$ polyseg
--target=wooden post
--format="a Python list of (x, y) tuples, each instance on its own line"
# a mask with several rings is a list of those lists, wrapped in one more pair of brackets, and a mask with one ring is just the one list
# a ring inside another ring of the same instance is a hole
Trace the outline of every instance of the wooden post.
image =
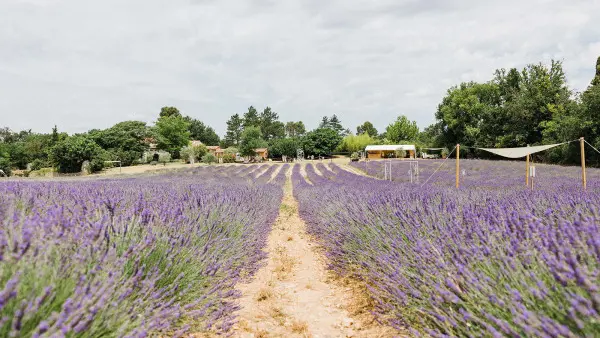
[(529, 186), (529, 166), (530, 157), (529, 153), (526, 157), (526, 186)]
[(457, 144), (456, 147), (456, 188), (459, 188), (460, 182), (459, 172), (460, 168), (459, 160), (460, 156), (460, 144)]
[(587, 187), (585, 163), (585, 155), (584, 146), (585, 140), (584, 142), (584, 137), (581, 137), (580, 140), (581, 163), (582, 171), (582, 182), (583, 190), (585, 191)]

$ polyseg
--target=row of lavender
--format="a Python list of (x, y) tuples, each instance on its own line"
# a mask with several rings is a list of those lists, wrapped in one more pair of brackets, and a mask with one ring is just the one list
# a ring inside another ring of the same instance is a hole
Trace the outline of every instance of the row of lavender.
[[(482, 188), (503, 189), (509, 186), (525, 189), (526, 166), (524, 161), (496, 161), (461, 159), (460, 164), (459, 175), (462, 186), (470, 188), (477, 187)], [(414, 175), (415, 170), (413, 166), (413, 183), (421, 185), (425, 183), (445, 187), (455, 186), (456, 167), (454, 158), (446, 160), (418, 160), (418, 175)], [(533, 180), (535, 188), (555, 188), (558, 181), (563, 187), (581, 187), (581, 167), (564, 167), (555, 165), (535, 164), (536, 170), (536, 176)], [(350, 165), (372, 177), (384, 179), (385, 175), (385, 162), (391, 169), (392, 181), (406, 183), (411, 182), (410, 172), (411, 168), (410, 161), (402, 160), (388, 160), (384, 161), (354, 162)], [(588, 177), (591, 184), (595, 187), (600, 187), (600, 170), (588, 169)]]
[(208, 167), (136, 178), (51, 181), (7, 181), (0, 184), (0, 337), (103, 337), (107, 336), (142, 337), (155, 333), (174, 337), (187, 331), (212, 330), (227, 333), (233, 322), (236, 293), (233, 286), (243, 276), (250, 276), (259, 267), (268, 233), (278, 213), (287, 166), (271, 179), (278, 167), (258, 166)]
[(321, 241), (334, 269), (341, 274), (361, 279), (368, 285), (370, 294), (377, 303), (376, 312), (381, 320), (400, 329), (409, 328), (416, 335), (476, 337), (482, 336), (541, 337), (563, 337), (596, 336), (600, 330), (600, 192), (594, 187), (586, 193), (565, 183), (570, 174), (567, 169), (553, 182), (546, 183), (543, 189), (532, 191), (509, 187), (456, 189), (429, 185), (421, 186), (402, 183), (392, 183), (353, 174), (333, 165), (306, 166), (307, 183), (298, 168), (294, 168), (292, 178), (301, 216), (306, 221), (309, 232)]

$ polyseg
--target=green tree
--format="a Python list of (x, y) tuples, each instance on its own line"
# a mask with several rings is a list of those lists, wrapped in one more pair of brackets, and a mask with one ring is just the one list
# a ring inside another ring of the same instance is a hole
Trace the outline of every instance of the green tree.
[(59, 134), (57, 126), (56, 125), (52, 128), (51, 141), (51, 146), (55, 145), (57, 143), (60, 141), (60, 134)]
[(367, 133), (362, 133), (358, 135), (353, 135), (351, 134), (344, 137), (339, 145), (338, 150), (344, 152), (351, 152), (349, 153), (363, 151), (367, 145), (371, 145), (378, 144), (378, 141)]
[(262, 138), (262, 134), (259, 127), (250, 126), (250, 127), (245, 128), (241, 136), (240, 146), (239, 148), (241, 156), (255, 156), (255, 149), (259, 148), (263, 148), (267, 147), (267, 142)]
[(226, 134), (224, 140), (224, 147), (236, 146), (240, 144), (241, 137), (243, 130), (243, 120), (238, 114), (234, 114), (226, 123), (227, 125), (227, 129)]
[(201, 141), (203, 144), (211, 146), (212, 145), (218, 145), (220, 141), (219, 137), (213, 128), (204, 124), (202, 121), (187, 116), (184, 118), (189, 124), (190, 139)]
[(302, 144), (304, 151), (306, 155), (328, 155), (332, 153), (338, 146), (342, 140), (342, 136), (338, 134), (335, 130), (328, 128), (318, 128), (308, 133), (304, 136), (302, 140)]
[(321, 121), (319, 125), (319, 127), (320, 129), (325, 128), (329, 128), (331, 127), (329, 117), (325, 116), (323, 116)]
[(287, 122), (285, 126), (285, 131), (287, 136), (290, 137), (298, 137), (302, 136), (306, 133), (306, 129), (304, 124), (301, 120), (297, 122)]
[(279, 121), (279, 116), (270, 107), (266, 107), (260, 115), (259, 118), (259, 122), (262, 134), (264, 139), (268, 141), (275, 138), (281, 138), (285, 136), (285, 125)]
[(268, 146), (269, 156), (274, 158), (278, 158), (282, 156), (286, 156), (291, 158), (296, 157), (297, 151), (301, 146), (300, 140), (297, 138), (281, 138), (279, 139), (274, 139), (270, 142)]
[[(586, 140), (596, 148), (600, 148), (600, 82), (598, 79), (600, 75), (600, 71), (598, 69), (590, 85), (580, 96), (563, 106), (559, 105), (550, 105), (549, 108), (552, 112), (552, 119), (544, 122), (542, 126), (543, 132), (543, 143), (557, 143), (575, 139), (583, 136)], [(566, 146), (557, 147), (547, 151), (548, 160), (555, 163), (576, 164), (580, 164), (580, 152), (578, 143), (572, 143)], [(587, 165), (600, 165), (600, 156), (594, 151), (586, 152)], [(598, 58), (597, 66), (600, 65), (600, 58)]]
[(162, 107), (160, 113), (159, 112), (159, 117), (181, 117), (181, 114), (179, 110), (175, 107), (169, 107), (165, 106), (167, 107)]
[[(570, 101), (571, 93), (567, 86), (566, 79), (561, 62), (552, 60), (549, 67), (542, 64), (532, 64), (525, 67), (518, 76), (514, 75), (515, 71), (511, 71), (506, 76), (502, 76), (502, 72), (497, 72), (493, 82), (499, 85), (501, 90), (501, 109), (493, 113), (491, 117), (484, 117), (482, 125), (492, 125), (488, 128), (481, 128), (486, 134), (490, 133), (495, 136), (497, 146), (523, 146), (527, 144), (536, 144), (542, 141), (544, 122), (551, 120), (554, 112), (565, 109)], [(507, 86), (509, 90), (504, 90)]]
[(321, 121), (318, 129), (331, 129), (335, 131), (341, 136), (345, 136), (345, 135), (350, 133), (350, 131), (342, 126), (341, 122), (337, 116), (336, 114), (335, 114), (330, 117), (324, 116)]
[[(10, 176), (12, 171), (11, 169), (12, 169), (8, 148), (6, 143), (0, 141), (0, 171), (1, 169), (5, 176)], [(1, 177), (3, 175), (1, 174), (0, 174)]]
[(596, 86), (600, 85), (600, 57), (598, 57), (597, 59), (596, 66), (595, 70), (596, 68), (595, 76), (591, 83), (591, 86)]
[(184, 120), (181, 116), (166, 116), (158, 119), (154, 128), (156, 135), (158, 148), (165, 150), (172, 154), (173, 158), (179, 158), (179, 151), (181, 148), (189, 143), (189, 123)]
[(419, 133), (419, 129), (415, 121), (410, 121), (406, 116), (402, 115), (397, 117), (397, 119), (386, 128), (386, 136), (389, 141), (393, 143), (399, 143), (402, 141), (416, 141), (417, 137)]
[(108, 129), (102, 130), (92, 130), (88, 132), (89, 136), (99, 145), (107, 151), (112, 160), (119, 160), (123, 166), (129, 166), (142, 157), (143, 152), (147, 149), (147, 144), (143, 141), (150, 136), (150, 132), (145, 122), (137, 121), (125, 121), (116, 124)]
[(87, 135), (75, 135), (60, 141), (50, 149), (50, 159), (54, 166), (56, 166), (59, 172), (66, 173), (72, 173), (81, 171), (81, 167), (84, 161), (94, 162), (92, 166), (93, 171), (101, 170), (105, 159), (105, 154), (102, 148)]
[(248, 127), (260, 127), (261, 121), (260, 122), (260, 117), (256, 109), (252, 106), (250, 106), (247, 111), (243, 116), (243, 127), (244, 129)]
[(372, 137), (377, 138), (378, 136), (378, 132), (371, 122), (367, 121), (362, 124), (358, 126), (357, 125), (356, 131), (357, 129), (357, 135), (365, 134), (365, 133)]

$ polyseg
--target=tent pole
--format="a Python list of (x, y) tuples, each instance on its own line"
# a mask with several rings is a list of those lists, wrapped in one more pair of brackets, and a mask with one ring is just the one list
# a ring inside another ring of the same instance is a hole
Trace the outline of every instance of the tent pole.
[(456, 147), (456, 152), (457, 150), (456, 157), (456, 188), (459, 188), (460, 183), (459, 178), (459, 174), (460, 166), (459, 162), (460, 154), (460, 144), (457, 144)]
[(580, 140), (581, 159), (582, 175), (582, 182), (583, 190), (585, 191), (587, 187), (586, 174), (585, 159), (584, 142), (584, 137), (581, 137)]
[(529, 167), (530, 157), (529, 153), (526, 157), (526, 186), (529, 186)]

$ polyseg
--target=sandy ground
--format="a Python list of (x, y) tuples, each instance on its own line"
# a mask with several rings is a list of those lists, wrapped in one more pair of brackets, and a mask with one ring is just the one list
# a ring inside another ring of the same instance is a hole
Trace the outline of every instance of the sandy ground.
[(266, 265), (257, 272), (252, 281), (238, 287), (243, 295), (240, 301), (239, 321), (233, 332), (234, 337), (395, 337), (398, 333), (378, 325), (366, 309), (369, 305), (362, 292), (356, 286), (334, 278), (325, 268), (325, 260), (306, 232), (304, 223), (299, 217), (296, 200), (292, 197), (290, 169), (287, 173), (288, 178), (284, 188), (285, 193), (279, 216), (269, 237), (266, 250), (269, 254)]

